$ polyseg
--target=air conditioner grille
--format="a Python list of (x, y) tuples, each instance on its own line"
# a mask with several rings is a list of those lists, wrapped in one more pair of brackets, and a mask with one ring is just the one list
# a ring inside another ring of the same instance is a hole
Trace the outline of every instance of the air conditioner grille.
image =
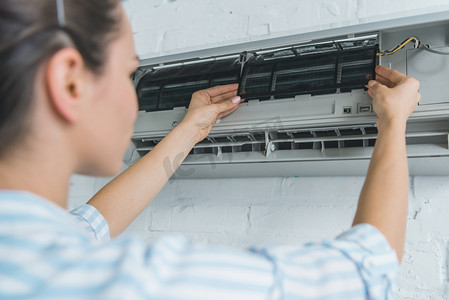
[[(293, 161), (302, 160), (300, 161), (314, 160), (369, 157), (377, 139), (377, 128), (375, 123), (365, 123), (357, 125), (337, 125), (333, 127), (297, 128), (272, 128), (223, 133), (213, 133), (194, 147), (189, 154), (186, 162), (205, 164), (212, 162), (228, 163), (236, 161), (242, 162), (271, 162), (280, 160)], [(425, 155), (448, 155), (449, 130), (444, 125), (446, 121), (436, 122), (426, 122), (412, 123), (408, 124), (406, 135), (407, 153), (414, 157)], [(133, 157), (141, 157), (153, 149), (163, 137), (159, 136), (142, 138), (135, 136), (133, 140), (134, 147)], [(434, 130), (437, 126), (440, 130)]]
[[(361, 125), (363, 126), (339, 127), (306, 129), (272, 130), (238, 133), (234, 134), (219, 134), (211, 135), (196, 145), (190, 153), (190, 155), (201, 154), (211, 154), (249, 152), (261, 152), (267, 155), (267, 152), (286, 150), (296, 150), (313, 149), (322, 151), (329, 148), (369, 147), (374, 145), (377, 135), (377, 128), (373, 125)], [(140, 155), (144, 155), (158, 144), (161, 138), (147, 138), (145, 139), (134, 139), (134, 142)]]

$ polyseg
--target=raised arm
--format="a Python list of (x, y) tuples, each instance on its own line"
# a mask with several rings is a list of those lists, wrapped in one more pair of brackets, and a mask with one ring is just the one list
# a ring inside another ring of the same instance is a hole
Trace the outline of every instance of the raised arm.
[(373, 107), (378, 116), (377, 125), (378, 129), (378, 136), (364, 185), (360, 197), (358, 206), (353, 225), (368, 223), (378, 228), (384, 235), (390, 244), (396, 251), (399, 261), (401, 261), (404, 247), (408, 201), (408, 189), (409, 177), (406, 152), (405, 133), (407, 120), (415, 108), (421, 97), (419, 93), (419, 81), (394, 70), (380, 66), (376, 67), (377, 81), (370, 81), (368, 85), (368, 91), (373, 99)]
[(100, 190), (88, 203), (93, 206), (104, 216), (108, 223), (111, 236), (116, 236), (122, 232), (155, 197), (180, 165), (196, 143), (204, 139), (209, 133), (216, 120), (229, 114), (237, 109), (241, 101), (240, 97), (236, 97), (238, 84), (219, 86), (194, 93), (187, 113), (183, 121), (177, 126), (150, 152)]

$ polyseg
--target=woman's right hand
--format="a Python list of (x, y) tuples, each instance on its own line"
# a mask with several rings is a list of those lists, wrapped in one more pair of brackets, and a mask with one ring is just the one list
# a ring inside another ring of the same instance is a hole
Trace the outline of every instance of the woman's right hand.
[(372, 80), (367, 84), (369, 94), (373, 99), (373, 106), (374, 110), (378, 116), (378, 128), (380, 129), (389, 124), (397, 122), (405, 126), (407, 120), (422, 97), (419, 92), (420, 85), (419, 81), (398, 71), (381, 66), (376, 66), (376, 80)]
[(362, 189), (356, 214), (354, 220), (354, 225), (367, 223), (375, 226), (385, 237), (391, 246), (396, 252), (398, 260), (401, 261), (403, 254), (407, 215), (409, 183), (409, 177), (406, 147), (406, 126), (407, 120), (415, 108), (421, 97), (419, 91), (419, 81), (394, 70), (379, 66), (376, 69), (377, 78), (368, 84), (368, 92), (373, 99), (373, 107), (378, 116), (377, 126), (378, 134), (364, 185)]

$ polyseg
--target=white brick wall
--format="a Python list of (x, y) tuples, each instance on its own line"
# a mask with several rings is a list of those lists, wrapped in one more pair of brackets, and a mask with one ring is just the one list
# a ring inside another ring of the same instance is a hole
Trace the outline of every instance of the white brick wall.
[(449, 0), (378, 0), (374, 1), (360, 0), (244, 0), (126, 0), (125, 7), (129, 13), (134, 30), (138, 55), (142, 58), (158, 56), (165, 54), (182, 52), (189, 50), (200, 49), (239, 42), (263, 39), (269, 36), (279, 36), (294, 33), (306, 32), (315, 29), (322, 29), (367, 22), (375, 20), (384, 20), (402, 16), (406, 16), (449, 9)]
[[(357, 199), (364, 181), (364, 177), (301, 177), (297, 178), (262, 178), (170, 181), (151, 204), (126, 231), (150, 240), (159, 235), (170, 232), (181, 232), (192, 240), (210, 243), (219, 243), (241, 247), (271, 243), (297, 244), (332, 237), (349, 228), (356, 208)], [(449, 0), (403, 0), (389, 1), (345, 0), (333, 1), (311, 0), (260, 0), (256, 1), (226, 0), (127, 0), (125, 7), (133, 23), (138, 54), (143, 58), (288, 34), (302, 32), (319, 28), (328, 28), (449, 9)], [(410, 195), (409, 218), (406, 250), (398, 281), (397, 299), (431, 299), (436, 300), (449, 299), (449, 177), (412, 177), (410, 181)], [(86, 201), (110, 179), (74, 176), (71, 183), (70, 208)]]

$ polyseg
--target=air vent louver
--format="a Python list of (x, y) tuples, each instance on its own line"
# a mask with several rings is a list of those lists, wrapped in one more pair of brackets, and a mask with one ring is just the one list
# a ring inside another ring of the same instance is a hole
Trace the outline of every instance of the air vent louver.
[[(272, 130), (223, 134), (214, 134), (209, 136), (193, 148), (186, 159), (186, 163), (202, 161), (206, 159), (203, 163), (218, 159), (222, 162), (232, 162), (233, 159), (251, 156), (254, 161), (262, 162), (271, 160), (272, 156), (290, 157), (289, 160), (304, 160), (324, 158), (330, 153), (337, 151), (353, 149), (351, 153), (355, 155), (373, 147), (377, 138), (377, 129), (375, 125), (366, 124), (361, 125), (300, 129), (292, 129)], [(446, 154), (448, 147), (448, 133), (444, 131), (429, 131), (410, 132), (406, 133), (407, 146), (417, 146), (412, 149), (427, 149), (424, 147), (431, 147), (429, 151), (434, 151), (436, 155), (440, 155), (442, 150)], [(134, 138), (133, 141), (136, 147), (136, 154), (143, 156), (155, 147), (162, 137), (153, 138)], [(413, 129), (424, 129), (422, 125)], [(317, 156), (317, 152), (322, 154)]]
[[(361, 126), (320, 128), (310, 129), (295, 129), (275, 131), (271, 130), (267, 131), (245, 132), (233, 134), (219, 135), (211, 135), (195, 146), (190, 153), (190, 155), (201, 154), (212, 154), (219, 155), (219, 153), (258, 152), (264, 153), (268, 156), (270, 152), (281, 150), (285, 150), (318, 149), (322, 151), (325, 149), (338, 148), (363, 147), (373, 146), (377, 137), (377, 128), (371, 125), (363, 125)], [(156, 138), (135, 140), (138, 152), (143, 155), (149, 151), (158, 143), (160, 139)]]

